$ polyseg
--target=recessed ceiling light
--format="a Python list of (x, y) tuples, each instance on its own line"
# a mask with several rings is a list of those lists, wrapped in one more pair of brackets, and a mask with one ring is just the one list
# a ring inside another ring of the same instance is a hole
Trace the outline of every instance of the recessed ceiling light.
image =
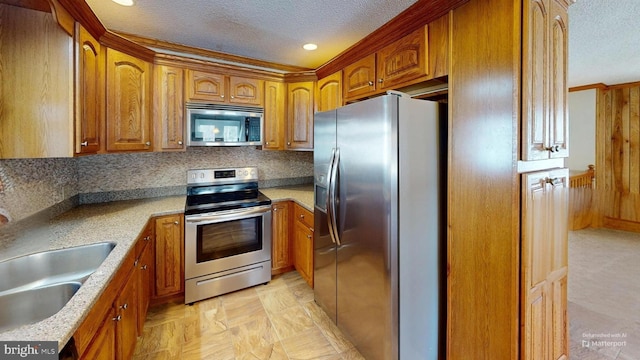
[(133, 6), (134, 4), (133, 0), (111, 0), (114, 2), (120, 5), (127, 6)]
[(310, 43), (306, 43), (308, 44), (304, 44), (303, 47), (306, 50), (310, 50), (308, 51), (316, 50), (318, 46), (316, 44)]

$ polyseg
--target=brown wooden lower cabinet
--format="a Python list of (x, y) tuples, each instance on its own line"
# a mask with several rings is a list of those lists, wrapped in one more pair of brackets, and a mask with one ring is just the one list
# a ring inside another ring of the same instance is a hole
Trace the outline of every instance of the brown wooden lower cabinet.
[(155, 273), (156, 275), (154, 296), (158, 298), (176, 295), (184, 293), (184, 216), (181, 214), (172, 215), (157, 217), (155, 220)]
[(555, 169), (523, 175), (523, 204), (522, 281), (521, 285), (522, 311), (522, 336), (521, 360), (551, 359), (560, 360), (568, 358), (567, 276), (568, 246), (567, 242), (568, 210), (568, 169)]
[(294, 218), (293, 233), (294, 265), (295, 267), (305, 281), (313, 288), (313, 220), (313, 214), (296, 203), (294, 206)]
[(281, 201), (272, 203), (272, 275), (275, 275), (293, 270), (293, 266), (292, 253), (290, 243), (290, 213), (293, 203), (290, 201)]
[[(148, 308), (152, 295), (157, 296), (159, 288), (161, 296), (156, 303), (164, 301), (170, 296), (180, 295), (183, 290), (184, 277), (182, 268), (183, 248), (183, 214), (175, 214), (151, 219), (113, 278), (89, 312), (87, 317), (74, 334), (74, 342), (80, 359), (94, 360), (98, 359), (121, 360), (130, 359), (133, 354), (138, 336), (141, 335)], [(157, 284), (164, 284), (160, 288)]]
[(111, 307), (110, 310), (95, 334), (92, 342), (81, 357), (81, 359), (106, 360), (112, 360), (116, 358), (116, 353), (115, 332), (116, 326), (113, 318), (115, 318), (115, 313)]

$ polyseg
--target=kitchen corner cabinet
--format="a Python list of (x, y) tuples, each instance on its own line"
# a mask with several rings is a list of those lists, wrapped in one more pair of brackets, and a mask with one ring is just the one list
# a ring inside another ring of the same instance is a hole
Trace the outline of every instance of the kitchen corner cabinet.
[(527, 0), (523, 2), (522, 89), (522, 142), (523, 160), (541, 160), (553, 158), (564, 158), (568, 156), (568, 113), (566, 105), (567, 91), (567, 48), (568, 44), (567, 31), (567, 5), (564, 0)]
[(286, 89), (286, 84), (280, 82), (266, 81), (265, 84), (264, 129), (264, 142), (263, 149), (272, 150), (284, 150), (285, 136), (285, 125), (287, 113), (285, 105)]
[(180, 214), (164, 216), (155, 218), (155, 284), (154, 297), (162, 297), (176, 295), (184, 292), (184, 217)]
[(522, 339), (521, 360), (551, 359), (555, 360), (568, 359), (568, 328), (567, 305), (568, 233), (568, 169), (556, 169), (523, 175), (522, 223), (523, 227), (522, 246), (521, 303), (522, 301), (521, 335)]
[(154, 118), (155, 130), (154, 137), (155, 143), (153, 148), (157, 151), (185, 150), (184, 137), (185, 126), (184, 119), (184, 70), (178, 67), (162, 65), (156, 65), (154, 70), (155, 76), (154, 84), (155, 88), (154, 97)]
[(105, 49), (91, 34), (76, 22), (76, 72), (76, 104), (75, 127), (75, 154), (87, 154), (96, 153), (101, 150), (103, 127), (105, 116)]
[(146, 151), (151, 150), (151, 114), (150, 110), (151, 100), (152, 64), (112, 49), (107, 49), (107, 61), (106, 128), (107, 139), (106, 146), (106, 151)]
[(200, 71), (187, 69), (187, 102), (204, 102), (223, 103), (238, 104), (254, 106), (263, 106), (264, 102), (263, 87), (264, 89), (264, 81), (255, 79)]
[(313, 124), (314, 102), (314, 82), (297, 82), (287, 84), (287, 106), (288, 110), (287, 123), (287, 128), (286, 149), (291, 150), (313, 150)]
[(296, 203), (294, 203), (293, 245), (294, 249), (294, 266), (304, 280), (313, 288), (313, 241), (313, 222), (314, 224), (313, 214)]
[(343, 105), (342, 89), (342, 70), (321, 79), (317, 81), (316, 85), (315, 106), (316, 112), (326, 111), (335, 109)]
[(292, 253), (289, 239), (290, 227), (291, 210), (293, 203), (289, 201), (280, 201), (272, 204), (272, 275), (275, 275), (289, 271), (293, 269)]

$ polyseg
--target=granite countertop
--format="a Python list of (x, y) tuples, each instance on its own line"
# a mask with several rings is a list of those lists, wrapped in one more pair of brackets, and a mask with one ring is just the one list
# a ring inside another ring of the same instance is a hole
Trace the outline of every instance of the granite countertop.
[[(98, 298), (117, 270), (151, 217), (184, 212), (185, 196), (166, 197), (112, 202), (78, 206), (52, 219), (30, 228), (22, 229), (19, 233), (8, 240), (4, 238), (0, 251), (0, 260), (36, 252), (109, 241), (118, 244), (96, 271), (90, 276), (66, 305), (56, 314), (42, 321), (15, 329), (0, 333), (0, 341), (57, 341), (60, 349), (64, 347)], [(293, 200), (313, 212), (313, 185), (260, 189), (263, 193), (274, 201)]]
[(313, 185), (305, 185), (260, 189), (261, 192), (273, 201), (278, 201), (291, 200), (295, 201), (308, 210), (312, 212), (314, 211), (314, 198)]

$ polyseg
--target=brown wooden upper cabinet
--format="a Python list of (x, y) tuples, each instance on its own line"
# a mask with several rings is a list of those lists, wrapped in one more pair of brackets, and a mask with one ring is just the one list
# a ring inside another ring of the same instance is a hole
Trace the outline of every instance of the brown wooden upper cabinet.
[(342, 70), (337, 72), (317, 81), (316, 86), (316, 98), (315, 104), (316, 112), (326, 111), (338, 108), (343, 105), (342, 88)]
[(105, 51), (102, 45), (83, 27), (76, 23), (76, 45), (75, 49), (76, 55), (76, 109), (75, 122), (75, 154), (81, 154), (96, 153), (101, 150), (102, 130), (105, 118)]
[(287, 105), (288, 111), (286, 149), (297, 150), (313, 150), (313, 120), (314, 98), (314, 82), (311, 81), (307, 82), (287, 83), (288, 92)]
[(160, 65), (155, 65), (154, 117), (155, 133), (154, 135), (155, 143), (154, 149), (163, 151), (180, 150), (185, 150), (184, 131), (184, 70), (180, 67)]
[(371, 95), (379, 91), (397, 88), (413, 83), (418, 80), (427, 79), (429, 65), (428, 42), (428, 26), (423, 26), (406, 36), (376, 52), (344, 68), (344, 96), (347, 101)]
[(107, 136), (106, 151), (115, 151), (151, 150), (151, 117), (150, 110), (151, 100), (152, 64), (112, 49), (107, 49), (107, 63), (106, 132)]
[(205, 72), (194, 70), (187, 70), (187, 101), (192, 102), (205, 102), (220, 103), (241, 104), (255, 106), (264, 106), (264, 101), (263, 90), (265, 81), (261, 80), (235, 76), (229, 76), (222, 74)]
[(287, 112), (285, 106), (286, 86), (283, 82), (265, 81), (265, 96), (264, 119), (264, 142), (263, 149), (272, 150), (284, 150), (285, 138), (285, 128)]
[(566, 106), (567, 88), (567, 8), (562, 0), (525, 0), (523, 4), (522, 104), (523, 137), (522, 142), (523, 160), (540, 160), (554, 158), (563, 158), (568, 156), (568, 114)]

